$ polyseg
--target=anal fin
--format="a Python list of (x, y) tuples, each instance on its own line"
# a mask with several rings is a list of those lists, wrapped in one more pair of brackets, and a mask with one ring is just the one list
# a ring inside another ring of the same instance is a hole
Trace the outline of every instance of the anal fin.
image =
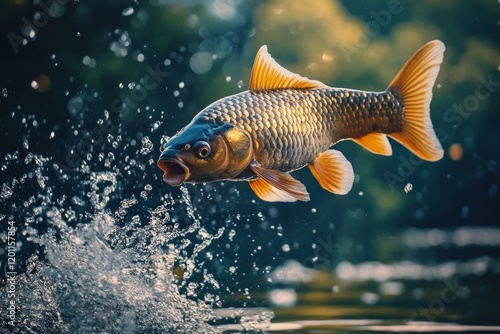
[(392, 148), (390, 143), (386, 135), (382, 133), (372, 133), (359, 138), (351, 139), (355, 142), (360, 145), (364, 148), (372, 153), (377, 154), (388, 156), (392, 155)]
[(257, 163), (254, 163), (249, 166), (260, 178), (256, 180), (248, 181), (251, 187), (258, 197), (264, 200), (274, 202), (278, 201), (289, 202), (298, 200), (305, 201), (309, 201), (309, 195), (304, 185), (287, 173), (266, 169), (261, 166)]
[(354, 175), (352, 167), (350, 163), (341, 152), (334, 150), (328, 150), (318, 155), (315, 161), (309, 167), (312, 173), (322, 187), (330, 192), (341, 195), (347, 194), (351, 190), (354, 180)]

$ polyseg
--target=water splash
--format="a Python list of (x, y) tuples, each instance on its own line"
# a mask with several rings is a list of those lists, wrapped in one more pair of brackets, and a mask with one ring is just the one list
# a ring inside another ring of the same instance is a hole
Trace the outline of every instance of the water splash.
[[(16, 225), (16, 260), (17, 270), (14, 301), (19, 307), (16, 313), (16, 328), (22, 332), (62, 333), (103, 331), (111, 333), (159, 332), (166, 333), (219, 333), (222, 327), (214, 326), (221, 320), (214, 310), (224, 306), (220, 296), (221, 285), (203, 264), (202, 253), (226, 232), (225, 226), (208, 228), (195, 208), (192, 197), (186, 187), (181, 187), (179, 195), (169, 194), (159, 195), (150, 183), (122, 194), (127, 180), (112, 162), (105, 171), (100, 171), (83, 160), (75, 175), (63, 175), (58, 179), (53, 177), (54, 172), (63, 173), (51, 159), (28, 152), (24, 155), (17, 152), (1, 167), (12, 174), (21, 173), (1, 185), (2, 219), (6, 218)], [(231, 315), (244, 328), (262, 328), (273, 315), (265, 312), (257, 316), (244, 313)], [(144, 136), (142, 149), (135, 155), (149, 154), (153, 144)], [(5, 310), (10, 301), (4, 288), (0, 293), (0, 306)], [(137, 163), (128, 169), (129, 174), (142, 173), (145, 167)], [(161, 199), (159, 204), (147, 205), (151, 198)]]

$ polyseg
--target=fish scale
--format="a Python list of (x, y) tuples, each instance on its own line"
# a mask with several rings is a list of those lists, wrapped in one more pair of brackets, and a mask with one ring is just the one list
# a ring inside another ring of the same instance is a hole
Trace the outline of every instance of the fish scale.
[(300, 168), (313, 162), (318, 154), (326, 150), (337, 141), (348, 138), (358, 138), (373, 132), (389, 133), (400, 132), (404, 124), (404, 110), (402, 101), (395, 91), (387, 91), (378, 93), (344, 89), (328, 89), (319, 88), (306, 90), (294, 89), (252, 92), (248, 91), (224, 98), (209, 106), (196, 117), (192, 122), (214, 121), (220, 123), (224, 122), (234, 124), (248, 131), (253, 139), (256, 160), (265, 168), (274, 169), (287, 172)]

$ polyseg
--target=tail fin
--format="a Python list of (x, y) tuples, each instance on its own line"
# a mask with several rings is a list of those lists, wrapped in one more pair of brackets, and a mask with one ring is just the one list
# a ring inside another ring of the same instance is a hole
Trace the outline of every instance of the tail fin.
[(442, 158), (443, 154), (443, 149), (433, 129), (430, 117), (430, 103), (432, 96), (432, 89), (443, 59), (443, 54), (445, 50), (444, 44), (440, 40), (435, 40), (428, 43), (421, 48), (411, 57), (392, 81), (387, 90), (395, 90), (399, 92), (403, 100), (405, 117), (405, 123), (402, 132), (389, 134), (389, 136), (399, 142), (420, 158), (429, 161), (436, 161)]

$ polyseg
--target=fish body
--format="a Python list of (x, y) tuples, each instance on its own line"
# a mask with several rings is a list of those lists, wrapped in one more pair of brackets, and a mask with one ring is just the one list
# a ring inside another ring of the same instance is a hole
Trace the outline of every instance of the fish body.
[(287, 172), (301, 168), (313, 162), (317, 156), (338, 141), (348, 138), (359, 138), (374, 132), (390, 133), (401, 131), (404, 122), (402, 101), (392, 92), (366, 92), (346, 89), (317, 88), (306, 90), (294, 89), (280, 90), (248, 91), (224, 98), (209, 106), (197, 115), (193, 121), (194, 125), (209, 122), (235, 124), (249, 133), (252, 138), (255, 159), (265, 168)]
[(392, 151), (387, 135), (398, 141), (424, 160), (435, 161), (442, 157), (443, 151), (432, 127), (429, 114), (429, 106), (432, 95), (432, 88), (443, 58), (444, 46), (440, 41), (432, 41), (417, 51), (401, 70), (384, 92), (373, 92), (329, 87), (321, 82), (304, 78), (281, 67), (267, 52), (267, 47), (263, 45), (256, 57), (250, 82), (250, 90), (220, 99), (202, 110), (190, 123), (167, 142), (157, 164), (163, 170), (165, 182), (175, 186), (188, 182), (207, 182), (223, 180), (246, 180), (259, 198), (269, 201), (281, 201), (310, 200), (304, 185), (290, 175), (291, 171), (308, 166), (322, 187), (336, 194), (345, 194), (351, 189), (354, 177), (352, 166), (339, 151), (329, 148), (340, 140), (351, 139), (373, 153), (391, 155)]

